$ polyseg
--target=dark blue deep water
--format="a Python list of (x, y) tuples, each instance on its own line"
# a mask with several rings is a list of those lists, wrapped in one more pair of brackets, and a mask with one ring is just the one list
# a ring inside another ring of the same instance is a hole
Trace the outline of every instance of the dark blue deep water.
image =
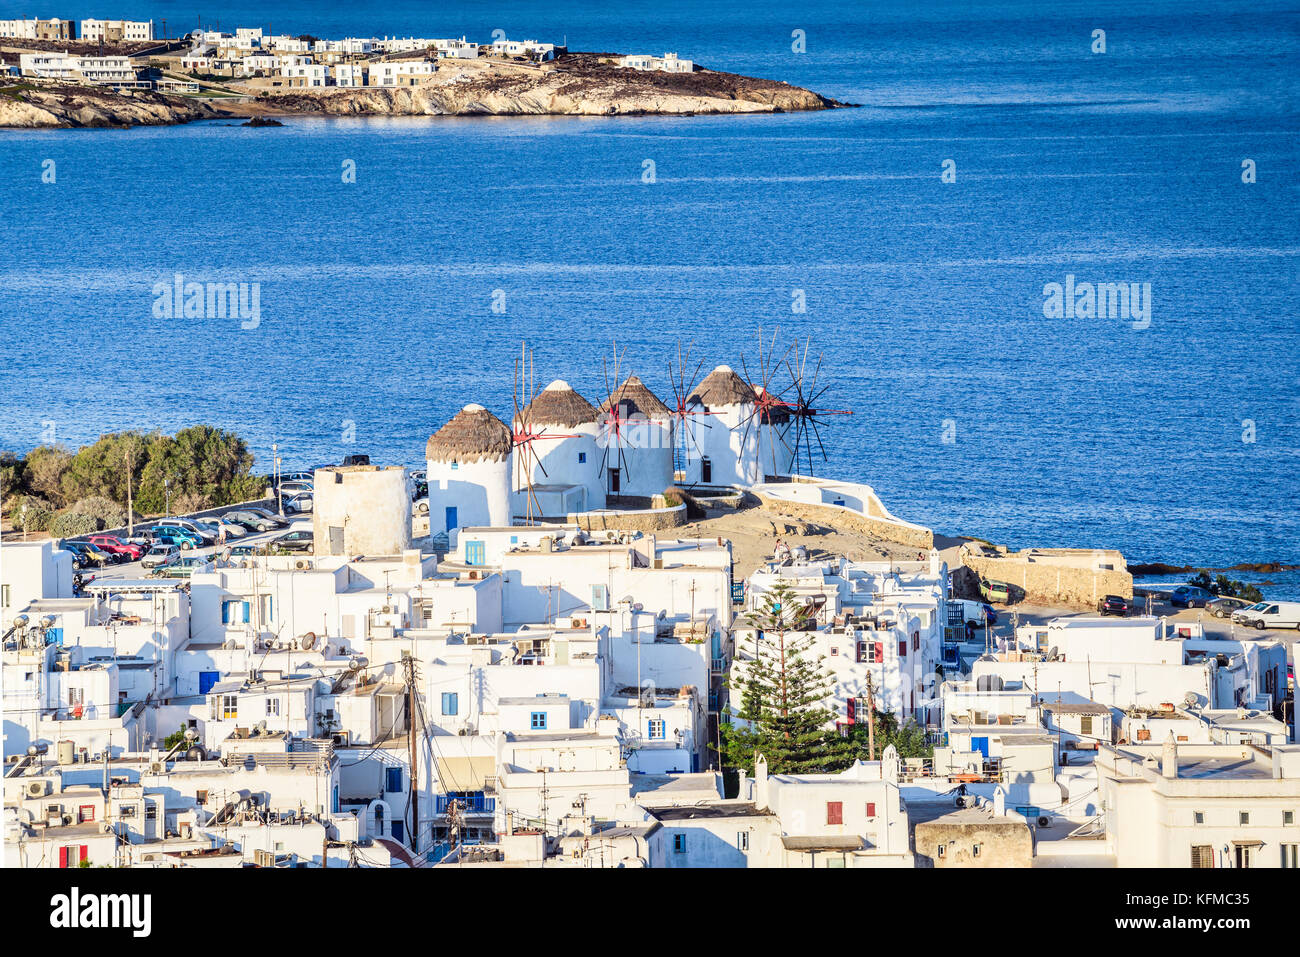
[[(469, 400), (509, 416), (514, 355), (527, 338), (541, 383), (562, 376), (594, 399), (615, 337), (630, 368), (666, 394), (668, 357), (680, 339), (711, 365), (756, 356), (758, 328), (813, 339), (830, 405), (855, 411), (829, 424), (821, 472), (870, 482), (901, 517), (1010, 544), (1117, 546), (1134, 559), (1212, 563), (1300, 558), (1300, 334), (1297, 329), (1297, 117), (1300, 112), (1300, 3), (1059, 3), (846, 3), (706, 2), (615, 4), (232, 2), (219, 9), (135, 0), (116, 11), (73, 0), (58, 15), (168, 17), (170, 24), (264, 25), (291, 33), (489, 37), (493, 28), (590, 50), (677, 52), (710, 67), (791, 81), (864, 108), (766, 117), (296, 120), (269, 131), (212, 123), (157, 130), (0, 132), (1, 447), (25, 451), (50, 432), (73, 447), (109, 430), (215, 423), (246, 435), (265, 469), (273, 440), (300, 467), (362, 450), (381, 461), (419, 462), (427, 436)], [(179, 273), (192, 280), (260, 282), (262, 323), (153, 317), (153, 284)], [(1072, 274), (1078, 281), (1151, 283), (1150, 327), (1115, 318), (1044, 318), (1043, 286)], [(2, 0), (0, 18), (40, 11)], [(1095, 28), (1106, 29), (1107, 53), (1089, 52)], [(1242, 183), (1242, 160), (1255, 160), (1258, 182)], [(41, 183), (43, 160), (55, 160), (57, 183)], [(806, 31), (807, 53), (791, 52), (793, 30)], [(343, 161), (356, 161), (356, 184), (342, 183)], [(641, 182), (645, 159), (655, 161), (657, 183)], [(956, 183), (941, 182), (944, 160), (956, 162)], [(792, 312), (792, 290), (804, 290), (806, 312)], [(506, 312), (492, 312), (494, 290), (504, 292)]]

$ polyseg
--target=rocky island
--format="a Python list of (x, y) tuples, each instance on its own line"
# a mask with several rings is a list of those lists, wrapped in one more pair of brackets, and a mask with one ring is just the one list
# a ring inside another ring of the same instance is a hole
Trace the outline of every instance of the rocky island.
[[(849, 105), (788, 83), (710, 70), (693, 65), (678, 72), (622, 67), (619, 55), (563, 51), (543, 63), (512, 57), (426, 58), (421, 52), (384, 57), (378, 62), (399, 77), (394, 85), (331, 85), (260, 70), (249, 76), (228, 77), (181, 68), (185, 58), (171, 54), (130, 57), (134, 69), (161, 79), (149, 89), (134, 86), (22, 79), (0, 88), (0, 128), (118, 127), (188, 123), (196, 120), (301, 115), (352, 116), (582, 115), (587, 116), (730, 114), (825, 110)], [(427, 72), (416, 71), (415, 64), (425, 64)]]

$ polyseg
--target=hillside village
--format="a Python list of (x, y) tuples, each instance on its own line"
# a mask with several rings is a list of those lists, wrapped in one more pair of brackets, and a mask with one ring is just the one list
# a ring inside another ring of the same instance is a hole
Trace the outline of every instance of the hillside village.
[[(619, 54), (570, 51), (566, 45), (532, 39), (511, 39), (498, 29), (487, 43), (462, 37), (360, 37), (326, 38), (268, 32), (270, 27), (237, 27), (233, 33), (199, 27), (173, 38), (152, 21), (0, 19), (0, 80), (9, 99), (30, 108), (0, 116), (0, 125), (122, 125), (268, 114), (404, 115), (727, 113), (822, 109), (843, 105), (785, 83), (705, 70), (675, 52)], [(143, 108), (168, 103), (176, 113), (160, 119)], [(69, 99), (96, 107), (84, 114), (66, 107)]]
[[(1133, 600), (1132, 581), (1118, 552), (1009, 552), (948, 539), (894, 515), (870, 486), (813, 476), (808, 390), (780, 390), (721, 366), (667, 398), (630, 375), (593, 403), (561, 379), (517, 401), (506, 419), (472, 402), (429, 436), (420, 469), (353, 462), (310, 472), (311, 509), (286, 518), (296, 552), (199, 537), (205, 518), (224, 523), (236, 506), (156, 523), (152, 547), (193, 557), (102, 566), (89, 582), (73, 568), (77, 544), (25, 536), (2, 543), (5, 865), (20, 867), (717, 867), (1296, 867), (1300, 833), (1300, 753), (1289, 703), (1288, 640), (1175, 611), (1099, 616), (1095, 604), (1114, 590)], [(773, 667), (775, 651), (802, 655), (825, 679), (815, 708), (826, 753), (849, 754), (836, 768), (817, 770), (820, 747), (783, 768), (759, 750), (737, 767), (719, 760), (750, 710), (745, 676)], [(983, 589), (997, 567), (1023, 594), (983, 600), (958, 582), (978, 560)], [(284, 518), (289, 483), (281, 479), (252, 514)], [(743, 556), (724, 531), (748, 538)]]

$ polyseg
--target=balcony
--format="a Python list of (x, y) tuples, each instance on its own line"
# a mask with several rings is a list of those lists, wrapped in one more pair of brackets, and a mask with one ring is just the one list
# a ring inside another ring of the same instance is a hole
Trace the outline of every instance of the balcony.
[(444, 815), (448, 813), (452, 801), (458, 801), (463, 814), (495, 814), (496, 799), (492, 797), (487, 797), (480, 793), (470, 794), (443, 794), (435, 795), (435, 815)]

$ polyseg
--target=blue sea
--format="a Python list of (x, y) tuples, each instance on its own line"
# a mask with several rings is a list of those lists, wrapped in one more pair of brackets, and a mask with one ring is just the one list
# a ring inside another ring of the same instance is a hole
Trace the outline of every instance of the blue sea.
[[(75, 447), (107, 431), (212, 423), (246, 435), (264, 470), (276, 442), (288, 466), (306, 466), (362, 451), (382, 462), (419, 463), (427, 436), (470, 400), (509, 417), (515, 356), (523, 339), (533, 351), (538, 385), (563, 377), (594, 401), (603, 396), (602, 360), (625, 349), (621, 365), (669, 396), (668, 360), (682, 342), (696, 360), (755, 368), (760, 326), (783, 349), (809, 338), (825, 406), (854, 412), (825, 419), (816, 471), (871, 483), (900, 517), (1010, 545), (1120, 547), (1131, 559), (1226, 566), (1239, 561), (1300, 561), (1300, 331), (1297, 326), (1300, 3), (997, 3), (663, 2), (641, 7), (598, 3), (232, 2), (218, 8), (139, 0), (115, 8), (74, 0), (48, 10), (0, 0), (0, 18), (27, 15), (147, 17), (177, 27), (256, 25), (294, 34), (536, 37), (582, 50), (681, 54), (707, 67), (790, 81), (861, 108), (756, 117), (288, 119), (282, 129), (246, 129), (230, 122), (120, 131), (0, 132), (0, 311), (4, 324), (0, 447), (23, 451), (51, 437)], [(154, 285), (186, 280), (259, 283), (261, 322), (156, 317)], [(1149, 284), (1150, 320), (1045, 316), (1045, 285), (1071, 282)], [(1300, 575), (1269, 576), (1276, 597), (1300, 594)], [(1105, 30), (1106, 53), (1092, 53), (1096, 29)]]

